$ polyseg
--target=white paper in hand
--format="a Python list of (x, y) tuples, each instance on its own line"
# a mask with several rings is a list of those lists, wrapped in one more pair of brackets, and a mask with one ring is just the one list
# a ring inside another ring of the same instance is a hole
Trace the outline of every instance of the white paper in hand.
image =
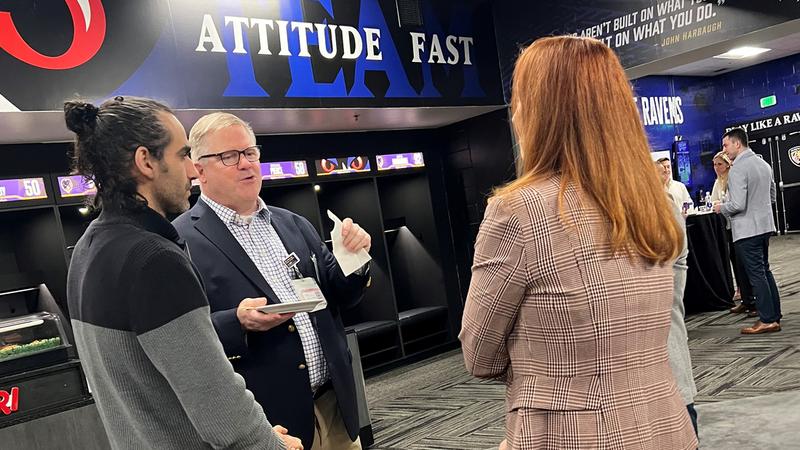
[(354, 253), (346, 249), (343, 243), (342, 230), (342, 221), (328, 209), (327, 213), (329, 218), (333, 221), (334, 225), (331, 236), (333, 247), (333, 254), (337, 261), (345, 276), (348, 276), (357, 270), (372, 259), (367, 251), (363, 248)]

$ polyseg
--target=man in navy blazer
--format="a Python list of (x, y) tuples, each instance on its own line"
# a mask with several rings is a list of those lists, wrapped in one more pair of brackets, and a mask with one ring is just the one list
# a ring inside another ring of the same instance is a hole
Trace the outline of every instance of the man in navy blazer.
[[(369, 280), (369, 264), (346, 277), (312, 225), (304, 218), (287, 210), (265, 205), (259, 196), (261, 186), (260, 151), (250, 126), (235, 116), (225, 113), (215, 113), (203, 117), (192, 128), (189, 139), (202, 193), (195, 206), (174, 221), (175, 227), (187, 244), (192, 260), (201, 274), (210, 304), (213, 324), (229, 359), (272, 421), (282, 424), (308, 448), (335, 449), (360, 449), (358, 417), (351, 357), (347, 346), (340, 310), (357, 305)], [(328, 303), (328, 307), (316, 312), (292, 314), (264, 314), (252, 308), (262, 305), (298, 301), (291, 280), (305, 277), (315, 278)], [(344, 219), (342, 232), (345, 246), (351, 251), (370, 248), (370, 236), (350, 219)], [(295, 255), (296, 265), (284, 261)]]

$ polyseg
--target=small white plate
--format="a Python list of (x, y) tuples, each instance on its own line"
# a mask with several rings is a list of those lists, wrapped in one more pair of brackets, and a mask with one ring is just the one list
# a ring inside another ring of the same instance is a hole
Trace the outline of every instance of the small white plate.
[(315, 309), (320, 304), (321, 300), (307, 300), (288, 303), (281, 303), (268, 305), (252, 308), (263, 313), (283, 314), (294, 313), (309, 312)]

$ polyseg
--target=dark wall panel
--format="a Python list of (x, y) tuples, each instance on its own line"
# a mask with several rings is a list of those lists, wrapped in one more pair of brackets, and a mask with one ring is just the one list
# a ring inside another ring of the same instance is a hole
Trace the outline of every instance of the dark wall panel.
[(494, 187), (501, 185), (515, 177), (515, 161), (511, 131), (506, 109), (494, 112), (453, 125), (445, 129), (447, 144), (445, 159), (445, 176), (448, 199), (448, 210), (450, 211), (462, 299), (465, 299), (470, 280), (475, 238), (485, 210), (487, 200)]

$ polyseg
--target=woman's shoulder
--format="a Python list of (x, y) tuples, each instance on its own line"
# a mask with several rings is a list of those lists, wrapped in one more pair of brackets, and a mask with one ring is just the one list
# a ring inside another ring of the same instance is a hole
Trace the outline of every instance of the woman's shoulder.
[(549, 176), (551, 177), (531, 181), (531, 182), (500, 197), (504, 201), (509, 204), (517, 204), (535, 202), (533, 203), (545, 202), (558, 196), (560, 188), (560, 179), (556, 176)]
[(547, 216), (554, 212), (557, 208), (558, 195), (560, 189), (558, 177), (552, 177), (545, 179), (537, 180), (509, 192), (494, 197), (489, 200), (491, 207), (503, 210), (506, 209), (511, 213), (522, 218), (527, 217), (533, 219)]

